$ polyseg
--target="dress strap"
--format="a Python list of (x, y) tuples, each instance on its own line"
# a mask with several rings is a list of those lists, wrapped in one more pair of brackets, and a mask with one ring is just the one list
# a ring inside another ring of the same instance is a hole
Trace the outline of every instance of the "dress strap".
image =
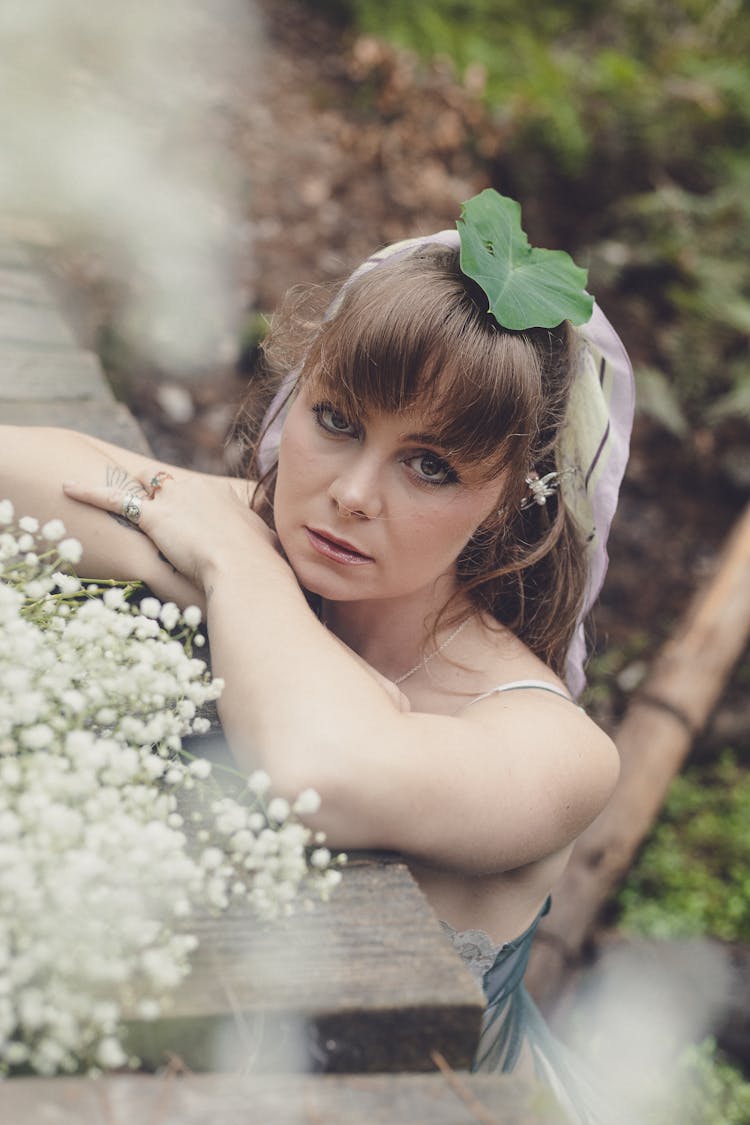
[(471, 700), (467, 705), (468, 706), (481, 701), (495, 694), (516, 690), (534, 689), (547, 691), (557, 695), (572, 703), (576, 703), (567, 692), (560, 688), (543, 680), (531, 679), (526, 679), (509, 682), (495, 687)]

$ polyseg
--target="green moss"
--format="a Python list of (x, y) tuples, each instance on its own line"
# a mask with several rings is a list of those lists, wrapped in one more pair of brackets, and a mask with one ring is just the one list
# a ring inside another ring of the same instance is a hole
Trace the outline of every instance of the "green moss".
[(733, 754), (727, 751), (716, 764), (691, 768), (673, 782), (661, 819), (647, 841), (618, 897), (620, 927), (663, 939), (708, 933), (724, 940), (750, 941), (750, 771), (739, 764)]

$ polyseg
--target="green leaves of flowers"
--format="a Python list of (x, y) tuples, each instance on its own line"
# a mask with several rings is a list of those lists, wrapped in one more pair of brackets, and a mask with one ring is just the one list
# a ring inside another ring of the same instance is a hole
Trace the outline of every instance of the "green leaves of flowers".
[(460, 269), (483, 289), (489, 301), (489, 310), (501, 326), (513, 330), (523, 330), (534, 327), (551, 328), (566, 320), (577, 326), (590, 320), (593, 309), (593, 298), (585, 290), (587, 272), (576, 265), (566, 252), (531, 247), (521, 225), (521, 208), (517, 202), (491, 189), (486, 189), (462, 205), (461, 217), (457, 223), (461, 243)]

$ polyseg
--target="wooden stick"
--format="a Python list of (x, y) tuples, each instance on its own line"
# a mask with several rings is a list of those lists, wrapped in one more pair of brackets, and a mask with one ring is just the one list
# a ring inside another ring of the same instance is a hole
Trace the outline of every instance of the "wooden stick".
[(439, 1050), (432, 1050), (431, 1058), (448, 1083), (476, 1120), (484, 1125), (501, 1125), (499, 1119), (489, 1112), (449, 1065)]
[(682, 766), (694, 739), (706, 722), (750, 636), (750, 508), (749, 504), (724, 545), (714, 574), (692, 599), (681, 625), (657, 655), (645, 685), (632, 700), (615, 737), (622, 763), (619, 784), (608, 806), (576, 843), (568, 868), (553, 891), (553, 910), (539, 930), (526, 979), (529, 989), (542, 1006), (550, 1007), (559, 991), (566, 969), (578, 963), (581, 951), (602, 907), (630, 866), (635, 853), (659, 813), (671, 781)]

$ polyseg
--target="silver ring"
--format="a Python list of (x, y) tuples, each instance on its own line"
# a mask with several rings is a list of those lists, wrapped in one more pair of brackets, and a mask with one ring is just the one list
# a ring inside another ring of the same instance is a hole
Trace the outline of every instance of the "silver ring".
[(139, 522), (142, 512), (142, 502), (136, 495), (129, 494), (123, 502), (122, 507), (122, 514), (131, 522), (135, 524)]

